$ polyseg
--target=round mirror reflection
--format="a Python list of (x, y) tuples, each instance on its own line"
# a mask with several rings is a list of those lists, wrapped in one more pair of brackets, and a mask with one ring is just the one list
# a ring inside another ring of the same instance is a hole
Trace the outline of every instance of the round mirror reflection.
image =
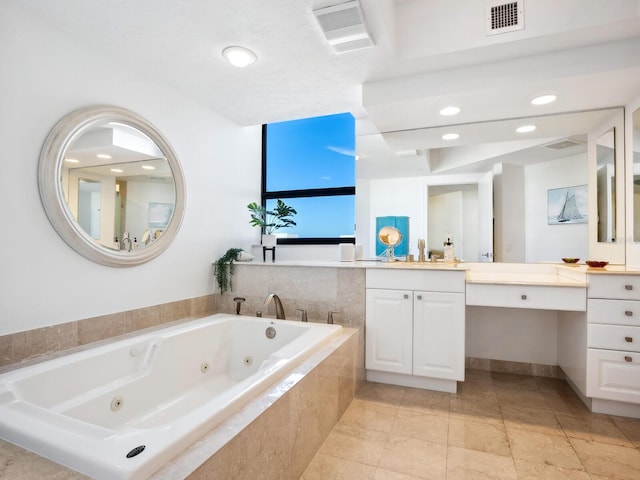
[(42, 201), (52, 224), (65, 241), (79, 253), (99, 263), (112, 266), (136, 265), (150, 260), (166, 249), (178, 230), (184, 209), (184, 181), (178, 159), (168, 142), (158, 130), (135, 113), (117, 107), (99, 106), (80, 109), (64, 117), (52, 130), (42, 150), (39, 169), (39, 184)]

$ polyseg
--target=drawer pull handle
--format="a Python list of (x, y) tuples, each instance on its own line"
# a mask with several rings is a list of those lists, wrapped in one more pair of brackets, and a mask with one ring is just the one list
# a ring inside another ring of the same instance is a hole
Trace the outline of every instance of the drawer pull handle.
[(522, 294), (521, 297), (522, 300), (527, 300), (527, 296), (526, 294)]
[(633, 312), (631, 311), (627, 311), (629, 310), (625, 311), (625, 315), (629, 317), (633, 316)]
[(625, 340), (626, 342), (631, 343), (633, 340), (633, 338), (629, 336), (625, 336)]
[(631, 356), (625, 356), (624, 358), (626, 362), (632, 362), (632, 360), (633, 360)]
[(417, 295), (417, 299), (420, 300), (422, 300), (422, 295)]
[(631, 285), (625, 285), (625, 290), (633, 290), (633, 286)]
[(404, 294), (403, 297), (404, 299), (408, 299), (409, 297), (409, 295), (408, 294)]

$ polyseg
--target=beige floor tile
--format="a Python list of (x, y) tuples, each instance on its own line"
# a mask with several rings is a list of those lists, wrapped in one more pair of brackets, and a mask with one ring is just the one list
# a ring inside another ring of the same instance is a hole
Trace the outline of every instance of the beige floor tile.
[(391, 431), (398, 409), (394, 407), (390, 407), (375, 403), (355, 399), (349, 406), (339, 421), (339, 424), (353, 426), (387, 433)]
[(613, 420), (606, 416), (596, 416), (574, 415), (558, 413), (556, 415), (562, 427), (568, 437), (577, 438), (610, 444), (623, 446), (634, 447), (632, 443), (616, 425)]
[(450, 418), (456, 418), (464, 420), (468, 420), (502, 425), (503, 423), (500, 407), (497, 400), (483, 395), (477, 395), (465, 397), (452, 397), (450, 403)]
[(566, 413), (574, 415), (593, 415), (587, 408), (577, 395), (572, 391), (565, 393), (550, 391), (543, 391), (544, 399), (548, 409), (554, 412), (562, 413)]
[(637, 449), (633, 448), (607, 444), (580, 439), (571, 438), (570, 441), (587, 471), (591, 474), (602, 476), (617, 480), (638, 480), (640, 477), (640, 453)]
[(496, 399), (495, 388), (491, 385), (486, 384), (482, 383), (466, 382), (462, 382), (458, 384), (457, 392), (456, 396), (459, 397), (477, 396), (478, 395), (487, 396), (492, 399)]
[(449, 446), (448, 450), (447, 463), (447, 480), (514, 480), (518, 479), (512, 458), (496, 455), (490, 453)]
[(545, 401), (545, 396), (538, 390), (521, 390), (513, 388), (502, 388), (496, 387), (496, 394), (498, 401), (501, 406), (514, 406), (520, 408), (525, 408), (539, 410), (549, 410), (549, 408)]
[(519, 480), (590, 480), (590, 476), (586, 471), (582, 470), (569, 469), (540, 463), (536, 463), (516, 458), (514, 461)]
[(448, 417), (428, 414), (406, 410), (399, 410), (391, 431), (391, 435), (400, 436), (436, 443), (446, 444), (448, 436)]
[(500, 425), (461, 420), (452, 418), (449, 421), (449, 434), (448, 445), (461, 448), (484, 452), (502, 456), (511, 456), (511, 451), (505, 429)]
[(356, 398), (389, 406), (400, 406), (405, 389), (406, 388), (397, 386), (371, 382), (366, 382), (358, 391), (356, 394)]
[(345, 425), (336, 425), (325, 441), (320, 449), (320, 453), (374, 466), (377, 466), (388, 439), (388, 434)]
[(493, 386), (493, 381), (492, 376), (490, 371), (475, 370), (471, 369), (467, 369), (465, 372), (465, 381), (461, 384), (474, 383), (478, 383)]
[(491, 372), (491, 376), (495, 387), (497, 388), (535, 391), (539, 390), (538, 384), (535, 377), (526, 375), (522, 375), (507, 373)]
[[(420, 477), (416, 477), (414, 476), (401, 473), (378, 468), (374, 476), (374, 480), (421, 480)], [(358, 480), (354, 478), (353, 480)]]
[(567, 381), (563, 379), (544, 377), (535, 377), (535, 380), (538, 386), (538, 389), (543, 392), (554, 392), (566, 394), (574, 394), (573, 390)]
[(640, 448), (640, 419), (634, 419), (625, 417), (611, 416), (610, 417), (616, 425), (634, 445), (638, 448)]
[(445, 479), (446, 475), (446, 465), (447, 449), (446, 445), (427, 442), (409, 438), (391, 436), (379, 461), (379, 468), (415, 476), (420, 478), (432, 480)]
[(505, 427), (515, 428), (547, 434), (554, 435), (564, 436), (564, 432), (557, 420), (554, 413), (543, 410), (539, 410), (524, 408), (512, 405), (501, 406), (501, 410)]
[(450, 401), (453, 394), (412, 388), (407, 388), (404, 393), (400, 408), (430, 414), (444, 416), (449, 416), (449, 411)]
[(323, 454), (317, 454), (307, 468), (299, 480), (370, 480), (374, 478), (376, 468), (372, 466), (359, 463)]
[(582, 465), (576, 453), (567, 439), (556, 435), (548, 435), (541, 433), (511, 428), (507, 428), (507, 433), (514, 459), (521, 459), (530, 461), (536, 463), (540, 463), (572, 469), (582, 470)]

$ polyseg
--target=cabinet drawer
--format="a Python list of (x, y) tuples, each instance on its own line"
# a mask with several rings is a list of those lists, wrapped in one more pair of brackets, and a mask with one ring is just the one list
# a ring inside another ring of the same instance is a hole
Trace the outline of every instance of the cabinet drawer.
[(617, 325), (589, 324), (587, 331), (587, 346), (591, 348), (607, 349), (623, 351), (640, 352), (640, 327)]
[(451, 292), (464, 293), (465, 289), (465, 271), (439, 270), (418, 269), (410, 270), (402, 269), (394, 267), (386, 267), (390, 269), (380, 268), (366, 269), (366, 288), (394, 289), (407, 290), (417, 290), (437, 292)]
[(586, 311), (586, 292), (584, 287), (568, 287), (496, 284), (481, 284), (467, 283), (466, 301), (467, 305), (518, 308), (557, 310)]
[(640, 403), (640, 354), (629, 352), (623, 352), (593, 349), (589, 348), (587, 355), (587, 396), (633, 403)]
[(591, 298), (617, 299), (640, 300), (640, 276), (636, 275), (610, 275), (606, 274), (594, 275), (593, 274), (588, 276), (588, 297)]
[(631, 300), (590, 299), (587, 300), (588, 310), (588, 322), (591, 323), (621, 325), (625, 325), (640, 326), (640, 302)]

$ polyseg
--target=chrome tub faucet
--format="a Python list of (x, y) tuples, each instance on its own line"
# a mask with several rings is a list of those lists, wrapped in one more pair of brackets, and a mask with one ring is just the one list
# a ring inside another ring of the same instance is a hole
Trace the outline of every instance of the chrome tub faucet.
[(273, 300), (275, 304), (276, 312), (276, 318), (279, 319), (285, 319), (285, 314), (283, 305), (279, 297), (275, 294), (272, 293), (266, 296), (264, 303), (267, 305)]

